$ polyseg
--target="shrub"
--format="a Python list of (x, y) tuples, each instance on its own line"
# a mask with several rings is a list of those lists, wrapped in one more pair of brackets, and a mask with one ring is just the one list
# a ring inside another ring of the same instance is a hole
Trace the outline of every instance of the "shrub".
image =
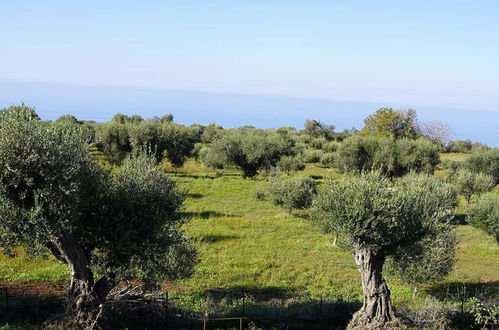
[(298, 158), (294, 156), (285, 156), (281, 158), (277, 164), (278, 169), (284, 172), (288, 175), (289, 175), (291, 171), (301, 171), (305, 169), (305, 166), (302, 161)]
[(317, 191), (316, 184), (312, 178), (300, 176), (294, 177), (284, 178), (278, 175), (277, 175), (270, 179), (270, 185), (269, 185), (272, 201), (275, 205), (279, 205), (286, 208), (290, 212), (294, 209), (303, 209), (310, 206)]
[(450, 159), (445, 159), (441, 161), (441, 167), (445, 170), (449, 172), (449, 174), (453, 174), (452, 173), (457, 171), (461, 166), (462, 162)]
[(491, 235), (496, 241), (499, 245), (499, 195), (496, 193), (490, 192), (482, 195), (470, 208), (467, 217), (467, 221), (472, 225), (482, 230), (489, 235)]
[(264, 188), (260, 186), (259, 186), (255, 189), (254, 194), (254, 198), (258, 200), (265, 200), (266, 198), (266, 192)]

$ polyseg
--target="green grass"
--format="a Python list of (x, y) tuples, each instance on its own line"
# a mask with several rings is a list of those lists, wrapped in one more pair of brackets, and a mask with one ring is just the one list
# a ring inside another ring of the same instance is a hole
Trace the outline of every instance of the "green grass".
[(52, 257), (48, 258), (27, 256), (23, 249), (19, 248), (14, 250), (16, 257), (13, 258), (0, 253), (0, 280), (5, 281), (28, 281), (32, 280), (59, 281), (68, 280), (68, 271), (66, 266), (58, 262)]
[[(289, 301), (318, 301), (322, 295), (329, 302), (338, 301), (354, 302), (362, 299), (360, 279), (350, 251), (346, 247), (336, 248), (331, 245), (332, 237), (324, 234), (299, 211), (291, 215), (286, 211), (273, 205), (267, 200), (254, 199), (254, 192), (259, 186), (266, 187), (264, 178), (242, 179), (237, 170), (219, 172), (203, 167), (191, 160), (181, 169), (170, 170), (169, 174), (187, 194), (184, 213), (192, 219), (185, 227), (186, 232), (195, 238), (199, 251), (200, 261), (192, 278), (184, 280), (172, 287), (179, 305), (191, 310), (201, 311), (207, 307), (207, 297), (216, 292), (222, 297), (230, 296), (236, 299), (231, 308), (237, 305), (237, 299), (247, 294), (252, 302), (270, 301), (274, 304), (290, 305)], [(393, 278), (387, 278), (395, 304), (412, 304), (422, 300), (428, 292), (432, 294), (462, 283), (473, 285), (481, 283), (496, 290), (499, 279), (499, 248), (491, 237), (470, 226), (457, 226), (456, 230), (460, 240), (457, 265), (451, 274), (443, 281), (425, 286), (417, 300), (411, 300), (412, 288)], [(20, 257), (13, 259), (0, 255), (0, 280), (44, 280), (59, 281), (67, 278), (67, 269), (52, 259), (35, 258), (31, 260), (20, 251)], [(311, 175), (321, 180), (338, 178), (339, 174), (335, 171), (308, 164), (306, 170), (298, 174)], [(465, 212), (465, 206), (461, 205), (459, 212)]]
[(447, 159), (457, 161), (464, 161), (470, 157), (470, 154), (468, 153), (441, 153), (440, 156), (440, 158), (442, 161)]

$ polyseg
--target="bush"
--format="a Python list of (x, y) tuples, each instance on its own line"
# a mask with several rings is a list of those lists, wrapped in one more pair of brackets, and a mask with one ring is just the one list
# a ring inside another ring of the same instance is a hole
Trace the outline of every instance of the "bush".
[(259, 186), (255, 189), (254, 194), (254, 198), (258, 200), (265, 200), (266, 198), (266, 192), (264, 188), (260, 186)]
[(458, 192), (464, 196), (469, 204), (472, 195), (479, 195), (483, 193), (491, 190), (495, 186), (493, 178), (489, 175), (481, 173), (474, 173), (466, 169), (461, 169), (449, 175), (449, 182), (453, 183), (457, 188)]
[(337, 154), (333, 152), (329, 152), (323, 154), (320, 159), (320, 165), (323, 167), (330, 168), (335, 166), (336, 155)]
[(322, 151), (314, 149), (306, 149), (304, 153), (302, 158), (304, 162), (309, 163), (315, 163), (319, 162), (321, 157), (323, 153)]
[(450, 159), (445, 159), (441, 161), (441, 168), (449, 172), (450, 174), (458, 170), (461, 166), (462, 162)]
[(290, 212), (294, 209), (301, 209), (308, 208), (311, 204), (313, 198), (317, 192), (316, 182), (312, 178), (301, 176), (285, 178), (278, 175), (272, 178), (269, 185), (272, 201), (275, 205), (279, 205), (287, 208)]
[(467, 221), (472, 225), (482, 230), (489, 235), (491, 235), (496, 241), (499, 245), (499, 196), (497, 193), (489, 192), (481, 196), (476, 203), (472, 204), (467, 216)]
[(281, 158), (277, 164), (278, 169), (284, 172), (288, 175), (289, 175), (291, 171), (301, 171), (305, 169), (305, 166), (301, 160), (296, 157), (292, 156), (285, 156)]

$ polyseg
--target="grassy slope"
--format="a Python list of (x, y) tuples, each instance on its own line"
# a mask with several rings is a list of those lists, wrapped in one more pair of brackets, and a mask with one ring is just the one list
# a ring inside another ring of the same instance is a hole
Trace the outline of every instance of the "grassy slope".
[[(251, 295), (267, 294), (274, 297), (299, 296), (307, 295), (314, 299), (323, 296), (330, 301), (341, 299), (349, 301), (361, 299), (359, 276), (350, 253), (347, 249), (332, 248), (330, 237), (322, 233), (298, 213), (293, 216), (267, 201), (258, 201), (252, 196), (257, 186), (266, 186), (263, 179), (243, 179), (231, 172), (220, 176), (190, 161), (180, 173), (171, 174), (187, 194), (185, 213), (193, 218), (186, 226), (186, 231), (196, 239), (199, 248), (201, 261), (196, 270), (194, 277), (180, 283), (180, 288), (189, 288), (189, 293), (217, 289), (228, 294), (245, 292)], [(499, 282), (499, 248), (490, 237), (469, 226), (458, 226), (457, 230), (460, 240), (458, 255), (459, 259), (455, 270), (441, 283), (426, 286), (426, 291), (430, 292), (464, 282), (469, 283), (488, 282), (491, 286)], [(59, 280), (67, 278), (65, 267), (52, 260), (37, 258), (30, 260), (21, 254), (21, 258), (15, 259), (0, 256), (0, 280)], [(396, 303), (410, 300), (411, 288), (393, 279), (388, 279)], [(336, 172), (309, 165), (303, 174), (312, 175), (322, 180), (339, 176)]]

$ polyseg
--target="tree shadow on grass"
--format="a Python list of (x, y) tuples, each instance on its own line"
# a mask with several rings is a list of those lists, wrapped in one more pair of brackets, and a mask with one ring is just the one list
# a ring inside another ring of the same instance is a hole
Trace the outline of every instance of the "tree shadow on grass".
[(212, 218), (233, 217), (241, 217), (238, 215), (218, 212), (216, 211), (202, 211), (200, 212), (182, 212), (182, 216), (183, 215), (188, 218), (197, 218), (206, 219)]
[(231, 173), (211, 174), (193, 174), (187, 173), (173, 172), (169, 172), (170, 175), (174, 177), (180, 177), (196, 179), (214, 179), (222, 177), (241, 177), (241, 174), (235, 173)]
[(197, 239), (201, 242), (206, 243), (216, 243), (222, 241), (230, 240), (239, 238), (238, 236), (232, 235), (204, 235), (200, 237)]
[(452, 220), (452, 224), (455, 225), (464, 225), (468, 224), (466, 220), (466, 214), (460, 213), (456, 214), (455, 214), (453, 219)]
[[(184, 315), (191, 315), (191, 320), (199, 319), (206, 316), (210, 318), (223, 317), (249, 317), (245, 324), (250, 321), (259, 327), (267, 329), (345, 329), (353, 314), (363, 305), (360, 301), (353, 301), (312, 299), (302, 295), (298, 291), (271, 286), (262, 288), (247, 286), (238, 286), (235, 287), (205, 290), (197, 298), (205, 302), (205, 312), (197, 315), (186, 310), (185, 305), (178, 311)], [(209, 329), (226, 329), (233, 328), (237, 324), (231, 321), (209, 321)]]
[(3, 296), (0, 299), (0, 328), (5, 324), (13, 325), (21, 327), (29, 327), (35, 325), (40, 325), (57, 315), (59, 315), (65, 311), (65, 302), (63, 297), (59, 296), (26, 295), (24, 296), (19, 296), (9, 297), (6, 302)]
[(186, 198), (199, 199), (203, 197), (203, 195), (199, 193), (186, 193), (185, 196)]

